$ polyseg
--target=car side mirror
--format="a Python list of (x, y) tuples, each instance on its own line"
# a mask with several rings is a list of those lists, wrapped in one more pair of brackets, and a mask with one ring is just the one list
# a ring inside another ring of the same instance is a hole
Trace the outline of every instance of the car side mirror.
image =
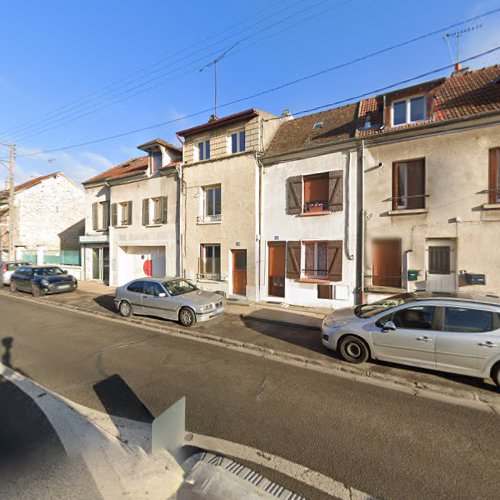
[(383, 332), (394, 331), (396, 330), (396, 326), (393, 321), (388, 321), (383, 325), (382, 330)]
[(68, 274), (68, 271), (66, 270), (62, 270), (62, 274)]
[(158, 296), (158, 297), (162, 298), (166, 297), (166, 293), (162, 292), (160, 292)]

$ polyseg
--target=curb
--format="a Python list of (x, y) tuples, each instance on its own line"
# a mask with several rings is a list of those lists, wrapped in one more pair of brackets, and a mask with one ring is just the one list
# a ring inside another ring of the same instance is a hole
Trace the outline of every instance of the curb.
[(256, 345), (197, 331), (183, 329), (174, 326), (153, 324), (138, 318), (124, 318), (116, 314), (92, 310), (81, 307), (72, 306), (56, 301), (47, 302), (27, 296), (13, 295), (6, 295), (18, 300), (22, 300), (36, 304), (97, 316), (109, 320), (141, 326), (160, 333), (171, 333), (183, 337), (190, 337), (237, 350), (243, 349), (270, 359), (277, 359), (321, 372), (373, 383), (385, 383), (416, 396), (432, 395), (460, 401), (464, 401), (471, 404), (478, 403), (486, 406), (488, 410), (500, 416), (500, 398), (496, 396), (491, 396), (464, 389), (451, 389), (438, 384), (413, 381), (394, 375), (388, 375), (361, 368), (343, 364), (333, 361), (320, 360)]

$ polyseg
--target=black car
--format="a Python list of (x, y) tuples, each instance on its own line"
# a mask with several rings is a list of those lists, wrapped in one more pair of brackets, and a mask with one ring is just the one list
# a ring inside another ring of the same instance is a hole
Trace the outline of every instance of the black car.
[(77, 287), (77, 281), (75, 277), (67, 274), (67, 271), (55, 266), (24, 266), (17, 269), (12, 275), (10, 281), (10, 291), (14, 293), (19, 290), (31, 292), (33, 296), (38, 297), (46, 294), (59, 293), (70, 291), (74, 291)]

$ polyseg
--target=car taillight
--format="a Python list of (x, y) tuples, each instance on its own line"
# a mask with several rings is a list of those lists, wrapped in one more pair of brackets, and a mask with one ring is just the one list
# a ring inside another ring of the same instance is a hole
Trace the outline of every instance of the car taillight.
[(7, 270), (7, 264), (5, 263), (3, 264), (2, 265), (2, 272), (6, 272)]

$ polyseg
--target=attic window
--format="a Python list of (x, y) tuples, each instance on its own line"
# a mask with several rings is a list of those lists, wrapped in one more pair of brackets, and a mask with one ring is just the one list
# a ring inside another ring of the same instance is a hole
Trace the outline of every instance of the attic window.
[(313, 125), (312, 130), (317, 130), (323, 128), (323, 122), (318, 122)]
[(365, 121), (363, 128), (363, 130), (368, 130), (372, 128), (371, 119), (371, 114), (369, 113), (367, 113)]

